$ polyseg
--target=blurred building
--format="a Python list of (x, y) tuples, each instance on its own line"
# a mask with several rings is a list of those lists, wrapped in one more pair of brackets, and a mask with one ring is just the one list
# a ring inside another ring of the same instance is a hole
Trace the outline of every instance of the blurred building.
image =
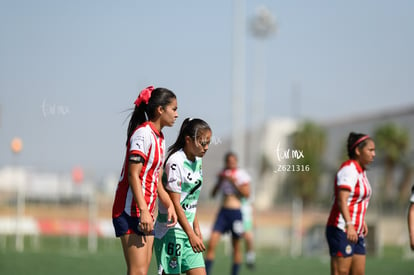
[(0, 168), (0, 189), (3, 194), (9, 193), (11, 194), (22, 191), (24, 192), (26, 201), (43, 202), (58, 202), (67, 203), (83, 201), (87, 201), (92, 191), (92, 183), (87, 181), (79, 182), (78, 183), (74, 181), (71, 174), (66, 174), (51, 172), (38, 171), (32, 168), (11, 166), (8, 166)]
[[(283, 172), (277, 172), (278, 167), (285, 164), (287, 160), (278, 158), (278, 151), (288, 150), (288, 136), (296, 130), (298, 124), (295, 120), (288, 118), (272, 118), (261, 127), (254, 129), (257, 132), (245, 132), (245, 138), (246, 142), (245, 149), (245, 160), (246, 166), (241, 168), (246, 169), (252, 177), (252, 192), (255, 205), (258, 209), (270, 209), (275, 203), (275, 199), (286, 177), (287, 173)], [(217, 176), (223, 167), (224, 163), (224, 155), (231, 149), (229, 137), (219, 138), (215, 137), (212, 141), (207, 154), (203, 161), (203, 167), (204, 187), (206, 191), (201, 193), (202, 199), (208, 198), (209, 194), (217, 179)]]
[[(253, 177), (253, 191), (255, 198), (255, 206), (259, 209), (269, 209), (277, 203), (277, 197), (289, 172), (283, 171), (284, 165), (289, 161), (282, 155), (291, 154), (293, 150), (301, 148), (289, 148), (289, 137), (297, 128), (300, 121), (288, 118), (270, 118), (263, 127), (255, 130), (261, 135), (250, 132), (245, 133), (246, 146), (245, 151), (245, 168)], [(365, 133), (372, 135), (378, 127), (391, 122), (408, 130), (410, 137), (410, 152), (412, 166), (414, 166), (414, 105), (409, 107), (391, 110), (385, 110), (370, 114), (361, 114), (333, 120), (321, 121), (315, 121), (326, 131), (326, 149), (323, 156), (324, 170), (320, 184), (320, 195), (329, 196), (332, 189), (332, 179), (344, 156), (347, 136), (351, 131)], [(226, 137), (214, 138), (204, 159), (203, 172), (206, 192), (202, 193), (203, 198), (208, 197), (210, 191), (216, 180), (216, 176), (222, 167), (224, 154), (230, 149), (230, 139)], [(378, 182), (382, 175), (383, 168), (381, 159), (378, 158), (368, 172), (375, 192), (379, 186)]]

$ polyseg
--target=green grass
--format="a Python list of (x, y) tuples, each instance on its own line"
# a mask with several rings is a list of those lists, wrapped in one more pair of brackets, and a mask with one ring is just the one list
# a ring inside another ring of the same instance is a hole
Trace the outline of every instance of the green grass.
[[(45, 237), (39, 238), (38, 243), (26, 238), (24, 253), (17, 252), (14, 248), (14, 239), (1, 237), (0, 254), (0, 274), (10, 275), (17, 274), (43, 275), (52, 274), (69, 275), (96, 274), (125, 274), (126, 270), (119, 239), (107, 240), (100, 239), (98, 245), (99, 249), (98, 253), (88, 253), (86, 239), (80, 239), (67, 237), (63, 238)], [(243, 265), (240, 275), (255, 274), (253, 275), (276, 274), (280, 275), (287, 274), (329, 274), (329, 257), (325, 256), (315, 257), (291, 258), (287, 256), (282, 256), (279, 252), (268, 249), (262, 249), (257, 252), (257, 266), (255, 271), (251, 272)], [(414, 258), (406, 260), (400, 247), (386, 248), (382, 257), (368, 256), (366, 274), (388, 274), (397, 275), (414, 274)], [(213, 267), (214, 275), (224, 275), (230, 273), (230, 256), (225, 254), (222, 246), (217, 251), (217, 257)], [(154, 260), (151, 265), (149, 274), (157, 274)]]

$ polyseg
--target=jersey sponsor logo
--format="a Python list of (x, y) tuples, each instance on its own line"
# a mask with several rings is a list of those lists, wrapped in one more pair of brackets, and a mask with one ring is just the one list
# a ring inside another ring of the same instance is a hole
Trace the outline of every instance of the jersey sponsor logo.
[(190, 181), (192, 181), (191, 173), (189, 172), (187, 175), (187, 179)]
[(196, 208), (197, 207), (197, 203), (192, 203), (194, 204), (182, 204), (182, 207), (184, 211)]
[(141, 145), (144, 141), (145, 140), (143, 136), (137, 136), (134, 138), (135, 144), (139, 147), (137, 148), (141, 148)]
[(173, 183), (177, 181), (177, 178), (170, 178), (168, 181), (168, 183)]
[(177, 164), (173, 163), (171, 166), (171, 170), (176, 170)]
[(195, 194), (193, 193), (198, 190), (201, 186), (202, 182), (201, 180), (197, 180), (195, 183), (195, 186), (190, 190), (189, 195)]

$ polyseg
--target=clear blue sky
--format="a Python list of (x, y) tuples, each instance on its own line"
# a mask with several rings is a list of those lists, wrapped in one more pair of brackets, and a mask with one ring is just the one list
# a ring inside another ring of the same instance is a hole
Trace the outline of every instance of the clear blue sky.
[[(70, 171), (74, 165), (81, 165), (90, 173), (100, 175), (109, 171), (118, 172), (123, 161), (128, 112), (122, 112), (131, 107), (140, 89), (148, 85), (163, 86), (172, 89), (178, 97), (180, 119), (174, 128), (166, 129), (167, 142), (174, 139), (182, 120), (188, 116), (203, 118), (210, 123), (217, 138), (224, 138), (230, 134), (232, 71), (232, 1), (215, 0), (207, 1), (146, 1), (130, 0), (62, 1), (0, 0), (0, 167), (12, 163), (18, 163), (46, 170)], [(247, 1), (246, 17), (251, 18), (260, 4), (265, 4), (277, 19), (278, 32), (266, 41), (267, 83), (265, 113), (267, 118), (298, 115), (318, 121), (386, 110), (414, 104), (413, 88), (414, 84), (414, 30), (414, 1), (355, 1)], [(250, 93), (253, 77), (254, 38), (246, 34), (246, 88)], [(17, 158), (10, 151), (10, 140), (16, 136), (22, 137), (25, 149)], [(293, 83), (299, 83), (300, 98), (292, 98)], [(252, 105), (247, 104), (247, 115)]]

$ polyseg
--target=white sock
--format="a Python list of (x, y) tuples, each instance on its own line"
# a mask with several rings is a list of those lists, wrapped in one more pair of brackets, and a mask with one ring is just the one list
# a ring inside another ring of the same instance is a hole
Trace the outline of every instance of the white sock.
[(255, 252), (253, 251), (248, 251), (246, 254), (246, 262), (249, 263), (254, 263), (255, 261)]

